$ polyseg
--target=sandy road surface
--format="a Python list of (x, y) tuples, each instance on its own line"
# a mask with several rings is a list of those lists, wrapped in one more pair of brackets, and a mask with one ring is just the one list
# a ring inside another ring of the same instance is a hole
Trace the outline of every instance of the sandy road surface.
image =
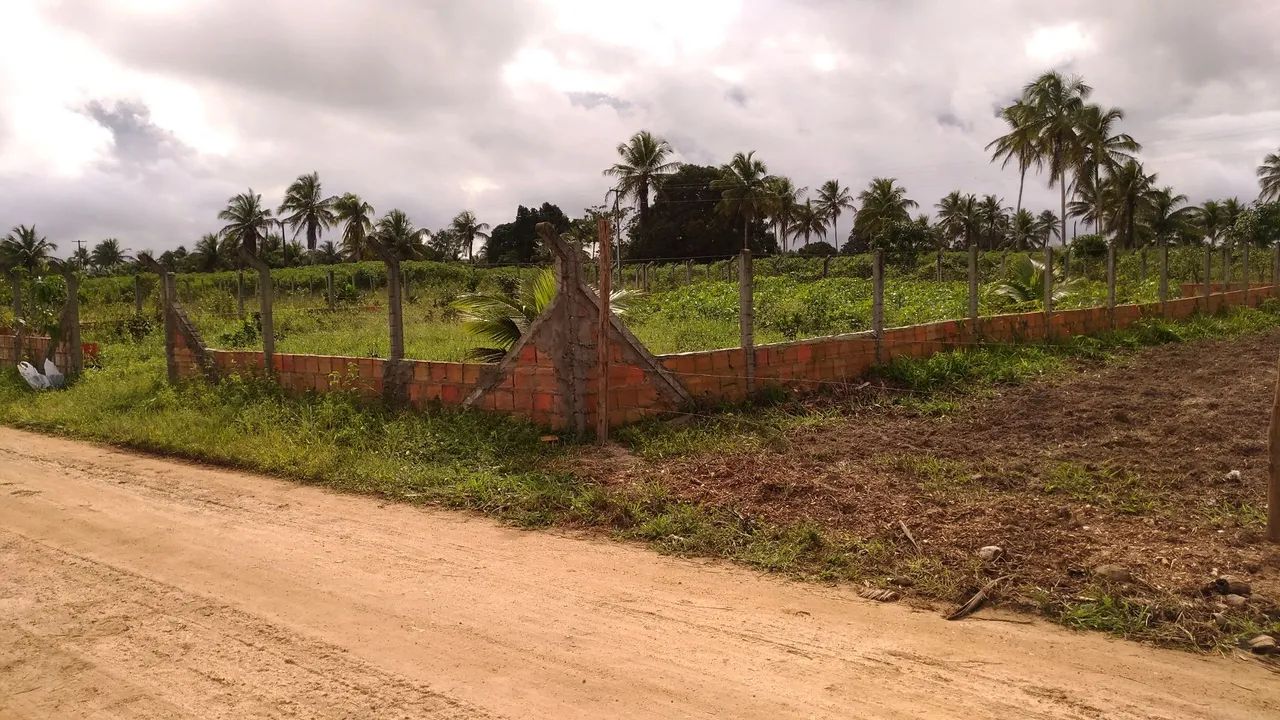
[(845, 591), (785, 582), (719, 563), (683, 561), (622, 544), (505, 528), (482, 519), (343, 496), (258, 476), (208, 469), (0, 428), (0, 718), (505, 717), (1180, 718), (1280, 718), (1280, 677), (1248, 661), (1160, 651), (1041, 624), (971, 621), (950, 624), (931, 614), (862, 600)]

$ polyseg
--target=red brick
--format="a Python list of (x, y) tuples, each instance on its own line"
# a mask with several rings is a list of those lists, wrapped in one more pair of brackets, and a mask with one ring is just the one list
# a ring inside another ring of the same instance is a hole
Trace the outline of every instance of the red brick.
[(458, 385), (446, 384), (441, 387), (440, 398), (443, 403), (448, 404), (459, 404), (462, 399), (462, 394), (461, 389)]

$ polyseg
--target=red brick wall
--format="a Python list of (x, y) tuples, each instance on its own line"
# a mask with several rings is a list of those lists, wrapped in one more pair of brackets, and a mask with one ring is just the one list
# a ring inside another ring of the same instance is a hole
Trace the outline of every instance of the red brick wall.
[[(0, 364), (6, 367), (16, 366), (19, 361), (14, 355), (16, 337), (12, 334), (0, 334)], [(28, 359), (33, 355), (42, 358), (47, 350), (50, 338), (43, 336), (24, 336), (23, 359)], [(64, 371), (70, 367), (70, 354), (64, 342), (56, 351), (54, 357), (54, 364)], [(99, 349), (97, 343), (82, 343), (83, 352), (86, 360), (98, 357)]]

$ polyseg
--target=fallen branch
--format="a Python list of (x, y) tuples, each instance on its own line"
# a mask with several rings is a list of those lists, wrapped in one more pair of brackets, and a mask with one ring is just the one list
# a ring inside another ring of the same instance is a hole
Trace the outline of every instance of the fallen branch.
[(990, 593), (997, 585), (1009, 576), (1001, 576), (989, 582), (979, 590), (963, 605), (945, 618), (950, 621), (962, 619), (980, 608), (990, 598)]
[(898, 523), (906, 537), (911, 543), (917, 553), (921, 553), (920, 547), (903, 520), (899, 520)]

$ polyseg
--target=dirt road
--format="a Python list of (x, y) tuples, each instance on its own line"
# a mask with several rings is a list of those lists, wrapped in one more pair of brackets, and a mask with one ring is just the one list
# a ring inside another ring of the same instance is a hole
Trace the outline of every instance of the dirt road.
[(861, 600), (847, 591), (782, 581), (718, 563), (675, 560), (624, 544), (506, 528), (480, 518), (350, 497), (247, 474), (214, 470), (0, 428), (0, 718), (507, 717), (1176, 718), (1254, 718), (1280, 715), (1280, 677), (1250, 661), (1161, 651), (1045, 625), (973, 620), (949, 624), (933, 614)]

